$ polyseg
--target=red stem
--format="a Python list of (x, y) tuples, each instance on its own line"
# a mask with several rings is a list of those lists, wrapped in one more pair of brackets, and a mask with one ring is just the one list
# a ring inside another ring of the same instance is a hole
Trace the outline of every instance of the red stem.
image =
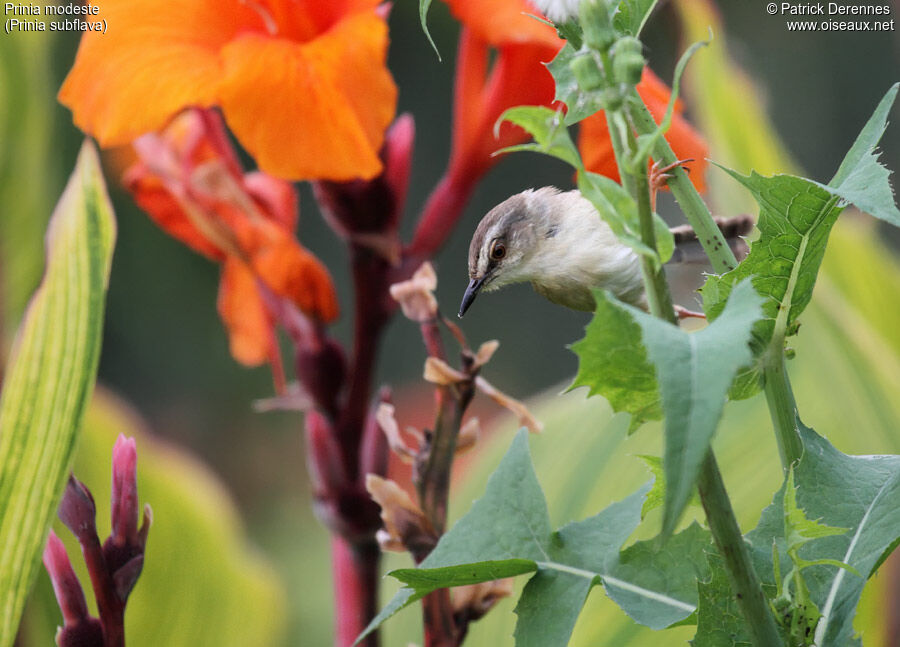
[(94, 591), (103, 630), (105, 647), (125, 647), (124, 616), (125, 607), (124, 602), (119, 598), (108, 569), (101, 545), (98, 538), (95, 536), (91, 538), (82, 538), (81, 546)]
[(339, 432), (341, 445), (344, 450), (347, 472), (352, 481), (357, 476), (360, 444), (368, 410), (372, 379), (382, 331), (394, 309), (388, 294), (390, 266), (384, 260), (364, 248), (353, 247), (352, 273), (355, 290), (355, 309), (353, 362), (349, 376), (350, 383), (340, 419)]
[[(338, 535), (332, 535), (332, 567), (335, 592), (336, 630), (335, 647), (352, 647), (357, 637), (366, 627), (377, 611), (377, 600), (380, 548), (374, 540), (363, 544), (352, 545)], [(360, 647), (378, 647), (378, 632), (374, 632), (360, 643)]]

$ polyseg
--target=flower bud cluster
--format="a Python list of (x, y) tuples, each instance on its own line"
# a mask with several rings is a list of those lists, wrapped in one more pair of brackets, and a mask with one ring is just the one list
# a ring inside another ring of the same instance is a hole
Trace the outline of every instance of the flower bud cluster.
[(124, 645), (124, 613), (127, 600), (142, 570), (147, 536), (152, 517), (149, 505), (144, 506), (140, 526), (141, 510), (138, 502), (136, 472), (136, 448), (134, 439), (120, 435), (113, 449), (111, 512), (111, 534), (102, 545), (97, 533), (95, 502), (90, 492), (81, 482), (70, 476), (58, 512), (60, 519), (75, 536), (81, 546), (99, 610), (99, 619), (89, 615), (84, 594), (61, 541), (51, 529), (43, 560), (48, 572), (63, 616), (64, 625), (57, 631), (56, 642), (59, 647), (119, 647)]
[(607, 0), (585, 0), (577, 7), (583, 45), (568, 65), (581, 91), (593, 94), (600, 108), (607, 111), (620, 109), (628, 90), (640, 82), (646, 62), (643, 55), (641, 41), (631, 36), (620, 36), (613, 24), (612, 8)]

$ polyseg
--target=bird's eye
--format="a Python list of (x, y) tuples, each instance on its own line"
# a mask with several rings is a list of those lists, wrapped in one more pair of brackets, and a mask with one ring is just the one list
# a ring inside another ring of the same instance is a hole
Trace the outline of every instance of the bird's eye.
[(495, 260), (500, 260), (504, 258), (506, 254), (506, 249), (505, 245), (499, 242), (495, 242), (492, 246), (490, 252), (491, 258)]

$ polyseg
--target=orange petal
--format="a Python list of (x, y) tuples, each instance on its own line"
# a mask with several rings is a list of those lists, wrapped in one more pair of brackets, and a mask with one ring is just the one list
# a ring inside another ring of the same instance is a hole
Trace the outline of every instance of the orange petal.
[(218, 84), (222, 74), (218, 50), (238, 32), (262, 31), (264, 27), (261, 17), (240, 0), (183, 0), (162, 5), (154, 0), (105, 0), (98, 17), (107, 21), (108, 32), (86, 32), (82, 38), (74, 64), (59, 93), (59, 100), (71, 109), (77, 126), (96, 137), (102, 146), (123, 144), (145, 133), (161, 129), (172, 115), (188, 105), (210, 106), (215, 103)]
[(351, 15), (317, 39), (304, 44), (252, 34), (241, 36), (222, 49), (226, 75), (220, 90), (220, 100), (228, 125), (265, 172), (287, 179), (322, 178), (336, 180), (375, 177), (382, 167), (378, 154), (385, 130), (393, 117), (396, 103), (396, 87), (385, 65), (387, 42), (387, 24), (373, 12)]
[[(605, 113), (601, 111), (581, 122), (578, 143), (586, 168), (590, 171), (610, 177), (618, 181), (619, 175), (611, 142), (610, 142)], [(686, 165), (691, 171), (691, 178), (698, 191), (704, 191), (706, 186), (704, 177), (707, 167), (708, 148), (704, 138), (680, 115), (683, 109), (680, 100), (676, 104), (676, 108), (666, 138), (678, 159), (692, 159), (696, 161)], [(665, 114), (671, 91), (649, 68), (645, 68), (641, 82), (637, 86), (638, 92), (658, 124)]]
[(222, 261), (225, 257), (224, 253), (196, 228), (189, 219), (176, 199), (166, 187), (159, 177), (150, 173), (141, 162), (131, 167), (123, 178), (123, 183), (132, 194), (139, 207), (146, 212), (155, 223), (169, 235), (184, 243), (194, 250), (215, 261)]
[(253, 272), (276, 294), (293, 302), (306, 314), (322, 322), (330, 322), (338, 316), (337, 297), (328, 271), (313, 254), (301, 247), (291, 233), (271, 221), (250, 220), (240, 215), (224, 212), (223, 216), (229, 218), (239, 246)]
[(255, 0), (271, 16), (280, 36), (303, 42), (311, 40), (325, 32), (349, 14), (376, 9), (381, 0), (303, 0)]
[(559, 49), (563, 43), (552, 27), (531, 16), (540, 16), (540, 12), (524, 0), (493, 0), (489, 3), (482, 0), (446, 0), (454, 16), (465, 25), (475, 30), (481, 38), (496, 46), (515, 43), (531, 43)]
[(230, 257), (223, 265), (218, 301), (218, 310), (228, 332), (231, 355), (238, 361), (248, 366), (256, 366), (265, 362), (270, 356), (275, 344), (274, 330), (272, 322), (258, 291), (255, 275), (240, 261)]

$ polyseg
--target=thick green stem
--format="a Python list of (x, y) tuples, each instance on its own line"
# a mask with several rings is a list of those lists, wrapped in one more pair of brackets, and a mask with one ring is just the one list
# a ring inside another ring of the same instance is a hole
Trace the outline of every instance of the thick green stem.
[(750, 634), (752, 644), (756, 647), (777, 647), (783, 644), (759, 579), (751, 564), (748, 551), (737, 522), (714, 455), (711, 448), (702, 465), (698, 481), (698, 489), (713, 538), (722, 557), (735, 595)]
[[(767, 400), (777, 437), (783, 466), (785, 470), (802, 455), (802, 445), (796, 425), (796, 406), (788, 377), (785, 369), (784, 356), (779, 344), (776, 351), (770, 351), (766, 359), (764, 375)], [(674, 195), (707, 254), (716, 272), (723, 273), (735, 268), (737, 264), (735, 257), (715, 223), (708, 209), (684, 170), (676, 167), (672, 172), (673, 178), (668, 182)], [(629, 114), (635, 127), (639, 134), (648, 134), (655, 131), (656, 123), (637, 93), (632, 91)], [(665, 165), (675, 163), (677, 158), (666, 140), (660, 137), (654, 146), (653, 155)]]
[[(783, 645), (759, 579), (750, 561), (749, 554), (724, 485), (713, 451), (710, 447), (702, 465), (698, 479), (698, 489), (713, 538), (724, 560), (725, 566), (740, 608), (751, 634), (753, 647), (775, 647)], [(645, 163), (638, 161), (631, 172), (626, 168), (623, 141), (616, 142), (615, 132), (621, 133), (632, 156), (636, 152), (637, 144), (632, 127), (620, 128), (623, 117), (621, 113), (608, 114), (611, 137), (623, 179), (623, 185), (630, 190), (638, 205), (642, 242), (655, 251), (656, 243), (650, 197), (650, 190)], [(736, 266), (734, 257), (705, 205), (682, 170), (675, 172), (683, 176), (695, 199), (694, 212), (687, 218), (698, 233), (711, 260), (718, 271), (726, 271)], [(644, 259), (645, 288), (652, 314), (672, 322), (676, 322), (668, 287), (662, 268), (648, 259)], [(632, 113), (647, 114), (653, 129), (657, 127), (639, 97), (636, 105), (644, 110), (634, 109)], [(708, 247), (704, 235), (711, 241), (721, 240), (721, 247)], [(674, 163), (674, 156), (664, 139), (660, 139)], [(631, 189), (626, 179), (630, 176)], [(685, 204), (679, 201), (687, 214)], [(657, 154), (666, 163), (665, 157)]]
[(801, 458), (803, 448), (797, 425), (797, 408), (785, 365), (784, 353), (780, 349), (783, 344), (770, 348), (766, 355), (764, 373), (766, 398), (777, 440), (783, 468), (786, 471)]
[[(686, 173), (681, 167), (675, 167), (670, 173), (674, 176), (669, 181), (669, 185), (678, 203), (708, 256), (716, 273), (723, 273), (735, 268), (737, 262), (723, 235), (715, 223), (709, 210)], [(653, 133), (657, 128), (657, 124), (635, 90), (630, 92), (629, 115), (635, 128), (640, 135)], [(653, 157), (664, 165), (675, 164), (678, 160), (665, 138), (661, 136), (653, 147)]]

